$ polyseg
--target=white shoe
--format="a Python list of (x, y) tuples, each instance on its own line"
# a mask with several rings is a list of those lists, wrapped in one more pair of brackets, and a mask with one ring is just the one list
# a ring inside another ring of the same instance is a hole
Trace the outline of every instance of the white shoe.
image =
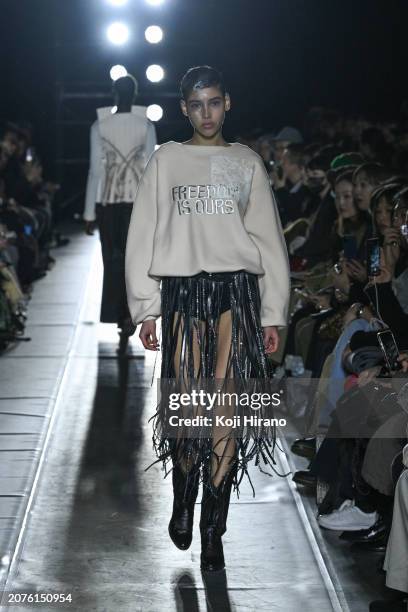
[(320, 526), (330, 530), (339, 531), (358, 531), (370, 528), (378, 519), (378, 515), (376, 512), (366, 513), (359, 509), (355, 504), (353, 500), (345, 500), (340, 508), (327, 515), (320, 515), (317, 520)]

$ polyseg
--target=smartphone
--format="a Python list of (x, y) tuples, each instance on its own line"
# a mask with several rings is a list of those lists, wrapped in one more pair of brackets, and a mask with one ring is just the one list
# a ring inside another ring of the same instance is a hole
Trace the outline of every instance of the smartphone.
[(30, 163), (33, 162), (33, 151), (31, 147), (28, 147), (26, 151), (26, 162)]
[(28, 225), (24, 225), (24, 231), (25, 235), (30, 236), (32, 233), (32, 226)]
[(395, 338), (391, 330), (387, 329), (382, 331), (377, 332), (377, 338), (381, 349), (384, 355), (384, 358), (387, 366), (390, 371), (395, 371), (401, 369), (401, 365), (399, 361), (398, 362), (399, 351), (398, 347), (396, 343)]
[(370, 238), (366, 240), (367, 263), (367, 273), (368, 277), (373, 277), (379, 275), (381, 271), (380, 266), (380, 247), (378, 238)]
[(356, 238), (354, 235), (343, 235), (343, 250), (345, 259), (350, 260), (354, 259), (358, 259), (358, 250)]

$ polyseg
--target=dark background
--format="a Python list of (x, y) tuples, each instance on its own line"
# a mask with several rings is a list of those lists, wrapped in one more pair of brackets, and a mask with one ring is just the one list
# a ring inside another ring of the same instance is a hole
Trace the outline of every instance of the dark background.
[[(403, 102), (407, 97), (407, 40), (408, 8), (406, 0), (168, 0), (162, 7), (151, 7), (142, 0), (129, 0), (126, 7), (113, 7), (103, 0), (2, 0), (0, 7), (1, 73), (0, 120), (30, 121), (34, 127), (34, 139), (50, 176), (70, 180), (83, 184), (86, 177), (89, 127), (95, 116), (95, 107), (110, 103), (109, 69), (113, 64), (122, 63), (139, 81), (141, 93), (139, 104), (161, 103), (166, 116), (157, 125), (159, 142), (189, 138), (189, 127), (180, 115), (177, 96), (178, 82), (188, 66), (206, 63), (218, 67), (223, 73), (232, 96), (233, 108), (226, 122), (225, 137), (230, 138), (258, 127), (271, 132), (288, 123), (301, 128), (304, 114), (311, 106), (322, 105), (340, 110), (351, 116), (362, 114), (371, 119), (397, 119)], [(117, 19), (127, 22), (132, 32), (130, 42), (123, 47), (115, 47), (106, 40), (105, 31), (108, 24)], [(159, 63), (166, 69), (166, 77), (161, 84), (152, 84), (145, 78), (145, 68), (151, 63)], [(158, 45), (149, 45), (144, 38), (144, 29), (153, 23), (164, 28), (165, 40)], [(74, 92), (83, 96), (58, 103), (58, 92)], [(107, 98), (92, 98), (90, 93), (106, 93)]]

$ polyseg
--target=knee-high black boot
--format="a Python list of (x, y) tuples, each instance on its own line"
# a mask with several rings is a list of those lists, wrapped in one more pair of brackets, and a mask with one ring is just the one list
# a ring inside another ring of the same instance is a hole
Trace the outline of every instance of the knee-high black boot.
[(225, 475), (218, 487), (214, 487), (209, 481), (203, 484), (203, 493), (201, 505), (201, 516), (200, 521), (201, 543), (202, 547), (201, 556), (201, 569), (204, 571), (219, 571), (224, 569), (225, 565), (222, 542), (221, 538), (227, 530), (226, 525), (230, 499), (231, 489), (236, 470), (236, 465)]
[(183, 470), (178, 464), (174, 464), (172, 472), (173, 492), (174, 496), (172, 516), (168, 528), (169, 534), (174, 544), (181, 550), (185, 550), (190, 547), (192, 540), (192, 536), (194, 512), (194, 507), (198, 492), (200, 474), (199, 469), (196, 465), (186, 473)]

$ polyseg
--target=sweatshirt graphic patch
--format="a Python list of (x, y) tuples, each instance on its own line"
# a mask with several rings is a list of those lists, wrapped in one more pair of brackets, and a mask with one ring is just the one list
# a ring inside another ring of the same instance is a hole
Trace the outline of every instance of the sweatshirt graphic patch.
[(254, 165), (251, 160), (234, 158), (229, 156), (217, 155), (211, 156), (211, 181), (216, 184), (233, 185), (236, 189), (236, 200), (238, 204), (240, 214), (244, 213), (250, 194), (254, 170)]
[(177, 206), (179, 215), (188, 214), (210, 215), (219, 214), (232, 214), (237, 212), (243, 214), (250, 193), (253, 171), (253, 164), (247, 160), (237, 159), (219, 155), (210, 157), (210, 168), (211, 184), (191, 185), (181, 185), (173, 186), (171, 190), (173, 204)]
[(235, 203), (237, 195), (237, 187), (225, 185), (211, 185), (181, 185), (172, 187), (172, 201), (178, 208), (179, 215), (188, 214), (232, 214), (235, 210)]

